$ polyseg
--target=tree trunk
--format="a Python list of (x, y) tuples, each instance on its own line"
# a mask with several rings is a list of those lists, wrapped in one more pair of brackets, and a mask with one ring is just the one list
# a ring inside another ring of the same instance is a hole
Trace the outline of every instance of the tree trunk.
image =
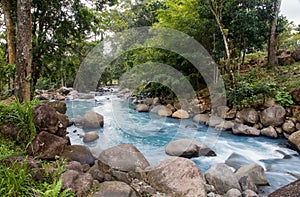
[[(6, 36), (8, 55), (8, 63), (14, 65), (16, 60), (16, 44), (15, 40), (16, 34), (15, 24), (12, 15), (12, 8), (10, 2), (10, 0), (1, 0), (5, 23), (6, 29)], [(13, 78), (10, 78), (9, 81), (9, 88), (12, 89), (13, 87)]]
[(226, 52), (227, 59), (230, 59), (230, 50), (229, 43), (227, 35), (227, 33), (224, 28), (224, 25), (222, 23), (222, 5), (224, 1), (222, 1), (221, 0), (220, 5), (217, 5), (215, 1), (211, 0), (209, 0), (208, 3), (209, 7), (215, 18), (220, 30), (222, 35), (225, 48), (225, 52)]
[(270, 31), (268, 43), (268, 68), (271, 68), (277, 65), (278, 63), (278, 61), (276, 55), (276, 30), (278, 18), (278, 15), (280, 10), (281, 0), (274, 0), (272, 13), (274, 14), (270, 21)]
[(16, 63), (16, 72), (15, 76), (16, 82), (15, 86), (16, 88), (16, 95), (18, 99), (22, 102), (30, 100), (31, 90), (31, 75), (32, 53), (32, 43), (31, 10), (31, 0), (17, 0), (17, 47), (16, 58), (17, 56)]

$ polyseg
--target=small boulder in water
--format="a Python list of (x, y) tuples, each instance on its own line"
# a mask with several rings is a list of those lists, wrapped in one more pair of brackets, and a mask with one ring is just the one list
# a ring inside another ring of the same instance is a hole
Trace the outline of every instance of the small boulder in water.
[(137, 104), (135, 108), (136, 111), (141, 112), (148, 112), (149, 110), (149, 106), (145, 104)]
[(276, 130), (271, 126), (268, 127), (261, 130), (261, 134), (268, 137), (273, 138), (277, 138), (278, 136)]
[(99, 135), (95, 132), (87, 132), (89, 133), (85, 133), (85, 135), (83, 137), (83, 142), (88, 143), (88, 142), (92, 142), (98, 139), (99, 137)]
[(239, 168), (235, 173), (236, 177), (240, 180), (241, 178), (247, 176), (245, 177), (250, 177), (250, 178), (256, 186), (257, 185), (268, 185), (268, 183), (263, 167), (255, 163)]
[(225, 164), (214, 164), (210, 169), (206, 171), (205, 176), (206, 179), (208, 183), (209, 184), (214, 186), (218, 193), (223, 194), (224, 194), (229, 190), (234, 188), (239, 190), (240, 192), (241, 190), (241, 188), (237, 178), (233, 172), (230, 168), (230, 167)]
[(176, 140), (171, 142), (167, 145), (165, 150), (168, 155), (172, 156), (176, 156), (188, 158), (203, 156), (216, 156), (216, 153), (209, 148), (207, 146), (200, 142), (195, 141), (191, 139), (179, 139), (181, 140)]
[(180, 109), (176, 111), (172, 114), (173, 119), (174, 118), (183, 119), (188, 119), (189, 117), (189, 115), (187, 111)]

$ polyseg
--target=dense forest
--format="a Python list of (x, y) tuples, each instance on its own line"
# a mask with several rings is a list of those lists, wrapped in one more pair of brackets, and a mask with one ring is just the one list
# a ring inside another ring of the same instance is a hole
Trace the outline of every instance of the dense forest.
[[(90, 50), (107, 37), (114, 34), (131, 28), (147, 26), (172, 28), (189, 35), (199, 42), (212, 56), (214, 60), (218, 65), (229, 89), (235, 88), (239, 82), (238, 78), (244, 66), (247, 62), (247, 54), (252, 53), (256, 54), (264, 53), (267, 61), (263, 63), (266, 68), (273, 69), (278, 64), (275, 52), (279, 49), (294, 50), (300, 37), (299, 28), (279, 13), (281, 1), (260, 0), (254, 1), (235, 0), (231, 1), (218, 0), (184, 1), (138, 1), (134, 2), (126, 1), (103, 1), (89, 0), (85, 1), (73, 0), (44, 2), (36, 0), (30, 1), (3, 1), (1, 3), (1, 16), (2, 22), (0, 57), (1, 64), (0, 77), (1, 96), (5, 96), (14, 92), (21, 101), (31, 99), (35, 89), (45, 89), (58, 88), (64, 86), (72, 87), (77, 72), (84, 59)], [(129, 51), (119, 57), (106, 69), (101, 78), (99, 84), (108, 84), (117, 79), (125, 72), (137, 65), (147, 62), (160, 62), (172, 66), (184, 74), (196, 90), (200, 90), (203, 86), (200, 74), (192, 68), (191, 64), (177, 54), (163, 50), (151, 48)], [(151, 87), (162, 92), (167, 91), (163, 86), (152, 83)]]

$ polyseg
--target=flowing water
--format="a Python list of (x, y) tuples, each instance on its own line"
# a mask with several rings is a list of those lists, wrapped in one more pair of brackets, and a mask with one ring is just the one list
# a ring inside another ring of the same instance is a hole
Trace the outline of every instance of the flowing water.
[[(69, 127), (68, 130), (72, 144), (80, 144), (88, 146), (94, 154), (99, 154), (100, 151), (119, 144), (129, 143), (135, 145), (145, 156), (152, 166), (156, 165), (166, 157), (165, 150), (165, 146), (170, 142), (176, 139), (187, 138), (202, 142), (207, 145), (216, 152), (217, 157), (200, 157), (191, 159), (199, 166), (203, 173), (213, 164), (226, 162), (228, 165), (235, 166), (246, 165), (255, 162), (261, 165), (265, 168), (267, 176), (270, 186), (260, 188), (260, 194), (267, 194), (297, 179), (300, 175), (300, 158), (297, 152), (279, 145), (287, 141), (284, 139), (271, 139), (263, 137), (257, 137), (237, 136), (233, 135), (228, 131), (217, 131), (200, 124), (196, 124), (198, 128), (186, 128), (187, 125), (196, 125), (190, 120), (181, 120), (176, 119), (159, 117), (151, 113), (142, 113), (136, 112), (128, 102), (118, 98), (115, 95), (97, 96), (97, 102), (85, 100), (66, 101), (68, 109), (67, 114), (70, 118), (74, 118), (78, 115), (83, 116), (87, 111), (92, 110), (104, 115), (104, 128), (88, 131), (95, 131), (99, 134), (100, 138), (96, 141), (89, 143), (83, 143), (80, 136), (87, 132), (74, 126)], [(287, 156), (283, 159), (285, 155), (292, 155)]]

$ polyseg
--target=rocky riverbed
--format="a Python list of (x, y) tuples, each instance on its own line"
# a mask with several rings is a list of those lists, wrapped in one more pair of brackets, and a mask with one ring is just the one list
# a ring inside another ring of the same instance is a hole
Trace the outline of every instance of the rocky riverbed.
[[(66, 127), (70, 124), (67, 117), (57, 112), (50, 114), (51, 110), (43, 105), (36, 108), (37, 117), (37, 127), (40, 131), (32, 145), (31, 155), (41, 158), (52, 159), (63, 157), (70, 159), (68, 170), (63, 176), (64, 188), (70, 188), (79, 196), (85, 196), (91, 187), (96, 188), (93, 196), (112, 195), (141, 196), (162, 196), (166, 194), (172, 196), (242, 196), (263, 196), (267, 194), (259, 193), (259, 186), (269, 184), (265, 173), (267, 169), (257, 163), (240, 162), (234, 163), (234, 156), (225, 163), (212, 165), (204, 172), (191, 160), (186, 158), (199, 157), (204, 152), (210, 157), (215, 155), (212, 150), (199, 142), (192, 141), (188, 147), (184, 142), (169, 145), (180, 149), (168, 148), (167, 154), (171, 155), (152, 167), (146, 157), (132, 144), (117, 145), (93, 154), (86, 146), (78, 145), (71, 145), (66, 134)], [(162, 117), (172, 117), (180, 120), (192, 118), (196, 125), (185, 125), (189, 127), (198, 127), (197, 123), (202, 123), (220, 130), (229, 130), (235, 135), (245, 135), (258, 136), (262, 135), (272, 138), (287, 138), (290, 146), (299, 151), (299, 104), (288, 109), (271, 102), (263, 109), (246, 109), (238, 110), (224, 106), (218, 110), (227, 112), (225, 117), (217, 117), (218, 112), (212, 114), (205, 99), (192, 101), (181, 104), (164, 101), (158, 98), (147, 98), (143, 99), (133, 98), (128, 98), (126, 90), (118, 94), (129, 99), (135, 104), (135, 109), (140, 112), (150, 112)], [(106, 118), (96, 112), (89, 112), (75, 119), (75, 123), (82, 128), (94, 128), (101, 127), (106, 124)], [(95, 94), (79, 94), (71, 90), (63, 97), (70, 99), (94, 99)], [(98, 139), (97, 133), (79, 136), (86, 140), (91, 141)], [(293, 100), (298, 104), (297, 93)], [(293, 157), (284, 153), (283, 158)], [(201, 113), (193, 111), (196, 106)], [(58, 111), (65, 111), (54, 105)], [(47, 124), (38, 126), (41, 122)]]

